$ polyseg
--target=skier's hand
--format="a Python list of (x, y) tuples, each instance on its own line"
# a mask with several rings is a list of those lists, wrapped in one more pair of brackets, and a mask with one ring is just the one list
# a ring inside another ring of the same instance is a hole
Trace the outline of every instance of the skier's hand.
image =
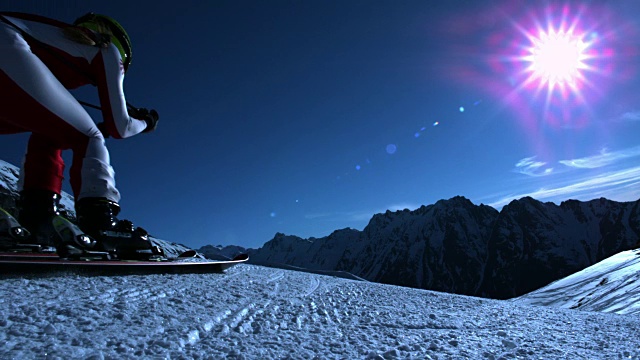
[(130, 107), (128, 110), (129, 115), (134, 118), (145, 121), (147, 124), (147, 128), (142, 132), (150, 132), (156, 129), (159, 118), (159, 115), (156, 110), (152, 109), (151, 110), (144, 108), (138, 108)]
[(157, 127), (157, 126), (159, 119), (159, 115), (156, 110), (152, 109), (148, 113), (143, 120), (147, 123), (147, 128), (142, 132), (149, 132), (154, 131)]
[(128, 111), (129, 116), (139, 120), (144, 120), (145, 117), (149, 114), (149, 110), (145, 108), (142, 108), (128, 107), (127, 111)]

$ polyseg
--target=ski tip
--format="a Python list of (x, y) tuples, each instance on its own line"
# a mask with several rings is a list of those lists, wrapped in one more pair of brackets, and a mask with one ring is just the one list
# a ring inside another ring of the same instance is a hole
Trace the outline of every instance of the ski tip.
[(236, 256), (231, 260), (234, 261), (244, 261), (249, 259), (249, 255), (247, 254), (240, 254)]

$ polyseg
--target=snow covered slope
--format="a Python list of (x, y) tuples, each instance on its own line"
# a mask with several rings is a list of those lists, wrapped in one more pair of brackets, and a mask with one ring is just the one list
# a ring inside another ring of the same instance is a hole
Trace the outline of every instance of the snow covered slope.
[(19, 168), (13, 165), (2, 160), (0, 160), (0, 191), (10, 191), (17, 192), (17, 183), (19, 176)]
[(19, 169), (12, 165), (1, 160), (0, 161), (0, 207), (10, 212), (15, 213), (16, 208), (15, 204), (18, 194), (17, 186), (19, 175)]
[(624, 314), (640, 314), (640, 250), (622, 252), (604, 260), (590, 267), (535, 291), (513, 300), (515, 303), (522, 304), (547, 306)]
[(356, 281), (251, 265), (239, 265), (222, 274), (97, 277), (68, 276), (0, 278), (0, 359), (50, 358), (55, 359), (128, 359), (132, 358), (227, 359), (391, 359), (401, 358), (424, 359), (597, 359), (640, 358), (640, 317), (521, 305), (511, 302), (475, 298), (401, 287)]

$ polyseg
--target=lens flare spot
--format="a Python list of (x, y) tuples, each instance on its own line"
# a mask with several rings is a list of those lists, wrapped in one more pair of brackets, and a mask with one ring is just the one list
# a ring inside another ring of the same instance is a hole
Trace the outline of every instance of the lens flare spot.
[(439, 125), (440, 123), (437, 121), (433, 123), (434, 128), (435, 127)]
[(466, 109), (462, 106), (461, 107), (460, 105), (459, 110), (462, 114), (465, 110)]
[(355, 168), (357, 171), (361, 170), (361, 166), (360, 165), (356, 165)]
[(386, 147), (386, 152), (391, 155), (397, 152), (397, 146), (394, 144), (388, 144)]

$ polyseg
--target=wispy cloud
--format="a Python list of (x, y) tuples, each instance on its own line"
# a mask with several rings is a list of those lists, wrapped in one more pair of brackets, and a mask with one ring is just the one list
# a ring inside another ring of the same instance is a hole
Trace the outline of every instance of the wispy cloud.
[(640, 121), (640, 111), (631, 111), (625, 113), (620, 116), (619, 121)]
[(334, 214), (332, 213), (313, 213), (311, 214), (307, 214), (304, 216), (305, 218), (310, 220), (326, 218), (330, 217)]
[(625, 159), (640, 156), (640, 146), (613, 152), (609, 152), (606, 148), (602, 150), (600, 154), (592, 156), (568, 160), (562, 160), (558, 162), (564, 165), (575, 168), (591, 169), (598, 168), (613, 164)]
[(360, 222), (369, 220), (376, 212), (364, 210), (359, 211), (341, 212), (330, 212), (322, 213), (306, 214), (305, 218), (309, 220), (316, 220), (326, 222)]
[(305, 218), (311, 220), (318, 220), (332, 222), (362, 222), (370, 220), (375, 214), (387, 212), (387, 210), (395, 212), (396, 211), (400, 211), (405, 209), (414, 210), (423, 205), (420, 205), (405, 203), (400, 203), (396, 204), (392, 204), (384, 208), (371, 209), (367, 209), (345, 212), (332, 212), (309, 214), (305, 215)]
[(327, 222), (360, 222), (369, 220), (373, 215), (375, 213), (368, 211), (354, 211), (350, 212), (330, 212), (322, 213), (306, 214), (305, 219), (316, 221)]
[(581, 199), (585, 200), (611, 194), (615, 194), (615, 198), (612, 196), (609, 197), (621, 201), (634, 201), (640, 199), (640, 166), (627, 169), (605, 173), (598, 176), (579, 179), (575, 183), (549, 188), (543, 188), (533, 192), (514, 194), (504, 197), (488, 205), (499, 208), (507, 204), (514, 199), (518, 199), (529, 196), (539, 200), (565, 200), (571, 198)]
[(513, 171), (526, 175), (536, 177), (545, 176), (549, 175), (553, 173), (553, 168), (549, 167), (546, 167), (547, 163), (539, 161), (535, 161), (536, 156), (521, 159), (515, 166), (515, 170)]

